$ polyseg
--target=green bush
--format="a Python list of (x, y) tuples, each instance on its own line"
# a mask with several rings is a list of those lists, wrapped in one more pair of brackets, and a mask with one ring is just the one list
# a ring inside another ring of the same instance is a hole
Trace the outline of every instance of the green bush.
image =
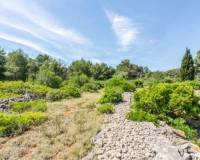
[(63, 87), (60, 89), (65, 92), (64, 93), (68, 96), (66, 97), (80, 97), (81, 95), (80, 89), (77, 87), (73, 85), (67, 85)]
[[(165, 121), (172, 126), (179, 129), (184, 130), (188, 138), (196, 137), (196, 130), (191, 127), (187, 124), (188, 121), (193, 119), (197, 120), (200, 119), (200, 107), (198, 103), (199, 99), (194, 93), (194, 88), (191, 82), (181, 82), (179, 83), (162, 83), (156, 84), (146, 88), (141, 89), (136, 92), (134, 96), (134, 104), (132, 105), (133, 111), (128, 114), (128, 117), (133, 120), (146, 121), (153, 121), (156, 119)], [(150, 114), (150, 120), (148, 118)]]
[(109, 114), (114, 112), (114, 106), (113, 108), (112, 104), (106, 103), (108, 104), (103, 104), (97, 107), (97, 111), (101, 113), (105, 113)]
[(103, 104), (104, 103), (117, 103), (122, 101), (123, 100), (122, 96), (123, 90), (121, 88), (117, 87), (113, 87), (111, 88), (107, 88), (104, 90), (104, 94), (103, 95), (100, 99), (99, 102)]
[(78, 87), (80, 87), (89, 82), (89, 79), (86, 75), (82, 74), (80, 75), (76, 75), (70, 78), (69, 83)]
[(21, 113), (25, 111), (41, 112), (42, 112), (46, 111), (47, 107), (47, 105), (45, 101), (43, 100), (40, 100), (38, 101), (21, 102), (14, 102), (10, 104), (10, 108), (12, 111)]
[(142, 88), (143, 86), (143, 81), (141, 80), (134, 80), (133, 82), (137, 89), (138, 88)]
[(154, 114), (151, 114), (147, 112), (145, 112), (141, 109), (135, 109), (135, 110), (128, 113), (127, 118), (134, 121), (145, 121), (152, 122), (157, 125), (159, 124), (159, 120), (157, 118)]
[(53, 72), (46, 69), (41, 69), (38, 73), (36, 77), (36, 82), (40, 84), (41, 85), (43, 85), (54, 88), (58, 88), (61, 84), (62, 83), (62, 79)]
[(25, 89), (24, 84), (24, 82), (22, 81), (4, 81), (6, 82), (1, 81), (0, 84), (0, 90), (8, 93), (21, 94), (23, 93)]
[(23, 95), (19, 94), (11, 93), (5, 91), (1, 91), (0, 94), (0, 99), (6, 99), (15, 97), (19, 97)]
[(168, 114), (172, 117), (180, 117), (188, 119), (189, 118), (193, 118), (198, 117), (200, 112), (200, 108), (198, 102), (198, 96), (197, 98), (194, 94), (194, 91), (192, 87), (184, 84), (185, 85), (179, 85), (175, 90), (174, 88), (173, 93), (170, 94), (170, 98), (167, 110), (169, 111)]
[(25, 94), (27, 92), (32, 94), (38, 97), (38, 98), (42, 98), (46, 96), (46, 94), (52, 89), (49, 87), (44, 86), (36, 84), (35, 84), (31, 82), (13, 81), (6, 81), (4, 82), (0, 82), (0, 88), (1, 92), (0, 95), (0, 99), (7, 98), (15, 97), (17, 96), (21, 96)]
[(197, 136), (197, 131), (188, 125), (184, 119), (183, 118), (171, 119), (173, 118), (168, 118), (168, 124), (169, 124), (175, 128), (181, 130), (185, 132), (187, 138), (191, 140), (195, 140)]
[(159, 83), (148, 88), (144, 88), (136, 92), (134, 98), (135, 102), (133, 106), (134, 107), (143, 109), (144, 111), (158, 115), (159, 114), (163, 114), (163, 113), (169, 116), (176, 118), (176, 117), (189, 118), (194, 118), (199, 116), (200, 110), (199, 106), (198, 101), (199, 98), (194, 95), (194, 90), (191, 86), (184, 83), (174, 83), (170, 84), (164, 83)]
[(46, 96), (47, 100), (52, 101), (57, 101), (63, 99), (67, 97), (67, 95), (64, 90), (58, 89), (54, 89), (50, 91), (49, 91)]
[(54, 89), (49, 91), (46, 97), (48, 100), (52, 101), (56, 101), (66, 98), (76, 97), (80, 97), (81, 96), (81, 92), (80, 91), (76, 86), (70, 84), (68, 85), (61, 87), (63, 88), (58, 89)]
[(155, 114), (159, 114), (163, 113), (165, 108), (167, 107), (170, 97), (170, 93), (172, 93), (172, 91), (169, 85), (164, 83), (161, 83), (157, 85), (154, 85), (148, 88), (144, 88), (137, 91), (134, 96), (134, 105), (132, 105), (136, 108), (140, 108), (147, 112)]
[(96, 81), (91, 81), (91, 82), (84, 84), (81, 89), (84, 91), (89, 92), (94, 92), (98, 90), (102, 87), (101, 84)]
[(132, 92), (130, 91), (135, 91), (136, 87), (135, 85), (127, 80), (117, 77), (113, 77), (112, 79), (108, 80), (105, 87), (107, 88), (116, 87), (121, 87), (124, 92), (128, 92), (128, 91)]
[(18, 134), (22, 133), (27, 130), (32, 126), (34, 125), (38, 125), (46, 121), (47, 120), (47, 116), (45, 113), (37, 112), (25, 112), (27, 113), (18, 114), (14, 114), (0, 113), (0, 136), (8, 136), (16, 134)]
[(23, 92), (28, 92), (33, 94), (38, 97), (41, 98), (45, 97), (47, 93), (51, 90), (52, 90), (52, 88), (45, 86), (29, 82), (25, 82), (24, 84), (25, 88), (25, 91)]

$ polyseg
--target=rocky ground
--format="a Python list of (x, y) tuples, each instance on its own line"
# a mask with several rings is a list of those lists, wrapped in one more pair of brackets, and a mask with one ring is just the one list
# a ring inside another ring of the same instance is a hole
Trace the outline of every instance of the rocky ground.
[(156, 127), (153, 123), (147, 122), (136, 122), (130, 121), (126, 119), (126, 115), (129, 109), (131, 102), (131, 93), (124, 93), (124, 102), (116, 105), (115, 108), (115, 113), (107, 116), (105, 124), (102, 127), (101, 131), (93, 138), (94, 146), (91, 152), (85, 157), (81, 160), (92, 160), (96, 159), (101, 160), (200, 160), (200, 151), (198, 147), (185, 140), (184, 139), (184, 133), (173, 129), (168, 126), (163, 124), (162, 126)]

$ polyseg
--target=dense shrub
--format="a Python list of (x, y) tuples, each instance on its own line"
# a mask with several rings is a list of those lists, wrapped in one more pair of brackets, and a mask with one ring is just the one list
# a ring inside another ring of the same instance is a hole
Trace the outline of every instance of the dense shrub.
[(0, 81), (0, 90), (6, 92), (10, 93), (21, 94), (23, 93), (25, 89), (24, 82), (22, 81), (4, 81), (6, 82)]
[(117, 87), (113, 87), (111, 88), (106, 88), (103, 95), (99, 101), (101, 103), (117, 103), (122, 101), (122, 96), (123, 90), (121, 88)]
[(26, 111), (42, 112), (46, 111), (47, 107), (47, 105), (45, 101), (43, 100), (40, 100), (38, 101), (21, 102), (14, 102), (10, 104), (10, 109), (15, 112), (19, 112), (20, 113)]
[(22, 133), (28, 129), (33, 125), (38, 125), (42, 123), (47, 120), (47, 116), (45, 113), (37, 112), (25, 112), (27, 113), (18, 114), (14, 114), (0, 113), (0, 136), (6, 136), (15, 134), (19, 134)]
[(82, 88), (83, 91), (92, 92), (94, 92), (100, 89), (101, 88), (102, 88), (101, 84), (96, 81), (90, 81), (90, 82), (83, 85)]
[(172, 91), (174, 92), (170, 94), (170, 99), (169, 101), (167, 111), (168, 109), (168, 114), (172, 117), (180, 117), (188, 119), (189, 118), (193, 118), (198, 117), (198, 115), (200, 112), (200, 108), (198, 102), (198, 96), (197, 98), (194, 94), (194, 91), (192, 87), (184, 84), (185, 85), (179, 85)]
[(36, 80), (39, 84), (49, 86), (47, 87), (57, 88), (61, 85), (62, 81), (62, 79), (53, 72), (49, 70), (45, 69), (41, 69), (38, 73), (36, 77)]
[(1, 91), (0, 94), (0, 99), (6, 99), (14, 97), (19, 97), (22, 95), (20, 94), (10, 93), (5, 91)]
[[(127, 115), (131, 120), (147, 121), (151, 121), (155, 122), (156, 119), (165, 121), (169, 124), (176, 128), (180, 129), (186, 132), (188, 138), (195, 137), (195, 130), (186, 123), (192, 119), (200, 119), (200, 107), (198, 103), (199, 98), (195, 96), (194, 91), (194, 86), (190, 84), (192, 82), (183, 82), (179, 83), (158, 83), (160, 84), (149, 86), (151, 87), (141, 89), (136, 92), (134, 96), (134, 104), (131, 106), (135, 109)], [(151, 117), (149, 120), (149, 116)]]
[(47, 93), (51, 90), (52, 90), (52, 88), (45, 86), (29, 82), (25, 82), (24, 84), (25, 88), (25, 91), (23, 92), (28, 92), (33, 94), (39, 98), (41, 98), (45, 97)]
[(143, 86), (143, 81), (141, 80), (134, 80), (133, 83), (135, 84), (136, 88), (142, 88)]
[(187, 85), (191, 86), (195, 89), (200, 89), (200, 82), (196, 81), (184, 81), (186, 82), (181, 82)]
[(80, 97), (81, 95), (80, 89), (77, 87), (73, 85), (67, 85), (63, 87), (60, 89), (64, 91), (64, 92), (67, 96), (68, 97)]
[(89, 79), (86, 75), (82, 74), (80, 75), (76, 75), (72, 77), (71, 78), (69, 81), (69, 83), (78, 87), (80, 87), (89, 82)]
[(152, 122), (157, 125), (158, 123), (159, 125), (159, 120), (157, 118), (154, 114), (151, 114), (142, 110), (143, 109), (137, 109), (139, 108), (135, 109), (134, 111), (128, 113), (127, 118), (134, 121), (147, 121)]
[(172, 93), (172, 91), (169, 85), (167, 84), (160, 83), (160, 84), (152, 86), (148, 88), (144, 88), (137, 91), (134, 96), (134, 107), (136, 108), (140, 108), (144, 110), (146, 112), (157, 114), (158, 114), (162, 113), (167, 106), (170, 97), (170, 93)]
[(136, 108), (140, 108), (147, 112), (155, 114), (160, 114), (164, 113), (169, 116), (174, 117), (180, 117), (184, 118), (188, 117), (197, 117), (200, 112), (200, 109), (198, 103), (198, 99), (199, 98), (194, 95), (194, 89), (190, 86), (184, 83), (175, 83), (171, 84), (163, 83), (159, 83), (161, 84), (154, 85), (148, 88), (145, 88), (140, 90), (136, 92), (134, 97), (135, 101), (134, 105), (132, 105)]
[(32, 94), (38, 97), (39, 98), (45, 97), (47, 93), (51, 90), (51, 88), (44, 86), (32, 83), (32, 82), (13, 81), (7, 81), (5, 82), (0, 82), (0, 88), (1, 92), (0, 94), (0, 98), (9, 98), (23, 95), (24, 94), (27, 92)]
[(122, 79), (118, 77), (114, 77), (111, 79), (107, 81), (109, 82), (107, 82), (105, 87), (109, 87), (107, 88), (114, 87), (121, 87), (124, 92), (131, 91), (135, 91), (136, 87), (134, 84), (124, 79)]
[(67, 97), (66, 92), (65, 94), (64, 90), (56, 89), (52, 89), (54, 90), (49, 91), (46, 96), (47, 100), (52, 101), (57, 101)]
[(113, 108), (112, 104), (106, 103), (107, 104), (103, 104), (97, 107), (97, 111), (101, 113), (105, 113), (109, 114), (114, 112), (114, 106)]
[(70, 84), (68, 85), (61, 87), (63, 88), (58, 89), (54, 89), (49, 91), (46, 97), (48, 100), (53, 101), (57, 101), (65, 98), (76, 97), (80, 97), (81, 95), (80, 89), (79, 89), (75, 86)]

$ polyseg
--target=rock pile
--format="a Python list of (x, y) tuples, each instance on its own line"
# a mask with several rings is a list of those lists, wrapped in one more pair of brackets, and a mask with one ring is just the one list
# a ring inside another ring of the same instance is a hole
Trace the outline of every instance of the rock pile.
[(195, 146), (188, 142), (184, 140), (184, 133), (180, 131), (177, 131), (164, 124), (158, 127), (156, 127), (153, 123), (147, 122), (136, 122), (130, 121), (126, 119), (126, 115), (129, 109), (131, 102), (131, 93), (125, 93), (123, 97), (124, 97), (124, 102), (116, 105), (115, 108), (116, 108), (115, 113), (106, 117), (106, 121), (101, 130), (93, 139), (94, 147), (90, 153), (85, 157), (81, 160), (92, 160), (96, 159), (101, 160), (200, 160), (200, 153), (196, 147), (195, 151)]
[(0, 111), (3, 110), (7, 110), (9, 107), (9, 103), (16, 102), (23, 102), (33, 100), (37, 98), (37, 97), (29, 93), (25, 93), (24, 95), (20, 97), (16, 97), (5, 99), (0, 100)]

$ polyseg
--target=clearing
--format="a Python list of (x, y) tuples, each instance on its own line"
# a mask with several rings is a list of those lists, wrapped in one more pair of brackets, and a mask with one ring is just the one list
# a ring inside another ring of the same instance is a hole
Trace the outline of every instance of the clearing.
[(48, 108), (49, 120), (45, 123), (40, 126), (35, 127), (21, 135), (14, 137), (10, 137), (0, 138), (0, 160), (31, 160), (42, 160), (46, 159), (60, 160), (64, 159), (73, 160), (79, 159), (83, 155), (91, 148), (91, 137), (96, 134), (100, 127), (103, 121), (103, 116), (97, 113), (93, 107), (92, 109), (92, 103), (96, 101), (101, 95), (100, 91), (99, 93), (84, 93), (81, 98), (66, 100), (59, 102), (49, 103)]

